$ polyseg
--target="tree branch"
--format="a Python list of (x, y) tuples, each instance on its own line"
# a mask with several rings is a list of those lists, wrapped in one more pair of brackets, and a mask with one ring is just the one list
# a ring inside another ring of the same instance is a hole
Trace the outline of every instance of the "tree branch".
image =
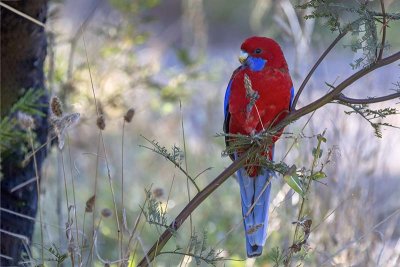
[(323, 60), (327, 55), (336, 45), (348, 32), (348, 30), (344, 30), (346, 31), (341, 32), (330, 45), (323, 53), (319, 58), (305, 78), (298, 90), (295, 97), (292, 105), (292, 109), (294, 110), (297, 104), (299, 98), (306, 85), (313, 74), (317, 68)]
[(351, 104), (370, 104), (387, 101), (390, 100), (397, 98), (400, 98), (400, 92), (399, 92), (388, 95), (379, 97), (374, 97), (363, 99), (357, 99), (348, 97), (343, 94), (339, 94), (335, 99), (341, 101)]
[[(400, 52), (396, 53), (383, 59), (377, 61), (350, 76), (336, 87), (330, 92), (299, 110), (292, 111), (287, 117), (278, 124), (270, 129), (271, 132), (277, 131), (283, 128), (287, 125), (303, 116), (316, 110), (329, 103), (337, 97), (343, 90), (356, 81), (374, 70), (392, 63), (400, 59)], [(262, 145), (258, 147), (253, 146), (237, 160), (236, 160), (206, 187), (193, 198), (170, 225), (170, 229), (178, 230), (179, 228), (194, 210), (214, 191), (236, 171), (243, 166), (247, 158), (259, 152), (259, 151), (263, 146)], [(152, 262), (172, 236), (172, 232), (167, 229), (157, 240), (147, 254), (137, 266), (148, 266), (148, 260)], [(340, 40), (339, 35), (336, 42)], [(325, 55), (328, 54), (324, 52)]]
[(377, 61), (355, 73), (342, 82), (336, 87), (331, 91), (325, 95), (311, 103), (301, 109), (292, 111), (287, 117), (274, 127), (274, 129), (280, 129), (284, 127), (291, 122), (296, 120), (301, 117), (318, 109), (335, 99), (341, 92), (356, 81), (374, 70), (390, 64), (400, 59), (400, 51), (383, 59)]

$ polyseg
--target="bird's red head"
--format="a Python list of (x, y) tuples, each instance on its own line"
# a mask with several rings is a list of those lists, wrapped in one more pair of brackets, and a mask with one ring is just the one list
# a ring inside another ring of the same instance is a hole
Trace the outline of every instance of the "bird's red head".
[(242, 51), (248, 54), (248, 56), (256, 58), (261, 58), (267, 60), (267, 66), (274, 68), (278, 68), (282, 69), (287, 70), (288, 68), (286, 61), (281, 48), (277, 42), (270, 38), (254, 36), (247, 39), (242, 43), (241, 48)]

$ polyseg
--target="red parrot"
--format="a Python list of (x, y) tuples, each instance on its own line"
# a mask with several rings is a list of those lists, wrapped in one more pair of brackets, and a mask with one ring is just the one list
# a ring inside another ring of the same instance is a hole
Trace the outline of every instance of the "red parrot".
[[(241, 66), (234, 71), (225, 93), (224, 108), (225, 119), (224, 124), (224, 133), (231, 134), (254, 135), (278, 123), (289, 113), (294, 94), (293, 86), (286, 61), (279, 44), (272, 39), (264, 37), (250, 37), (243, 42), (239, 59)], [(267, 238), (268, 214), (271, 185), (270, 180), (274, 173), (273, 171), (257, 166), (257, 162), (248, 162), (246, 166), (237, 172), (241, 195), (242, 211), (246, 240), (247, 257), (256, 257), (262, 254), (262, 250)], [(274, 143), (262, 155), (273, 159)], [(236, 151), (230, 157), (234, 160), (245, 151)], [(227, 145), (234, 139), (228, 135), (225, 139)], [(272, 138), (273, 143), (279, 139), (280, 133)]]

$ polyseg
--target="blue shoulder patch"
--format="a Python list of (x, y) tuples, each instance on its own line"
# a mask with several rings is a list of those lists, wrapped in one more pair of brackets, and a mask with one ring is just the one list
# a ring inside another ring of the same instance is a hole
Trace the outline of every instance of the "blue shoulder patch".
[(252, 71), (261, 71), (264, 67), (266, 65), (267, 61), (261, 58), (249, 57), (248, 57), (246, 61), (247, 65), (249, 66)]
[(228, 113), (229, 99), (231, 91), (232, 78), (229, 82), (228, 86), (225, 93), (224, 102), (224, 118), (226, 119)]

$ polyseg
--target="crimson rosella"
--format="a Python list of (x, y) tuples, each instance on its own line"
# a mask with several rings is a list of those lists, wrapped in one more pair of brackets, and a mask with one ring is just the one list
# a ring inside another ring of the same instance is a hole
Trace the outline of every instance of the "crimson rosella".
[[(255, 135), (276, 124), (288, 114), (293, 100), (294, 90), (287, 64), (280, 46), (274, 40), (264, 37), (251, 37), (244, 41), (241, 47), (241, 54), (239, 58), (241, 65), (233, 73), (225, 94), (224, 107), (225, 120), (224, 125), (224, 132), (230, 134)], [(256, 257), (262, 254), (262, 250), (267, 238), (268, 214), (271, 185), (270, 180), (274, 172), (263, 167), (257, 166), (257, 162), (247, 162), (246, 166), (237, 172), (238, 180), (240, 187), (242, 210), (246, 240), (247, 257)], [(272, 160), (274, 143), (262, 154)], [(245, 151), (236, 151), (230, 156), (234, 160)], [(234, 139), (228, 135), (225, 140), (227, 145)], [(281, 131), (272, 138), (273, 143), (279, 138)]]

